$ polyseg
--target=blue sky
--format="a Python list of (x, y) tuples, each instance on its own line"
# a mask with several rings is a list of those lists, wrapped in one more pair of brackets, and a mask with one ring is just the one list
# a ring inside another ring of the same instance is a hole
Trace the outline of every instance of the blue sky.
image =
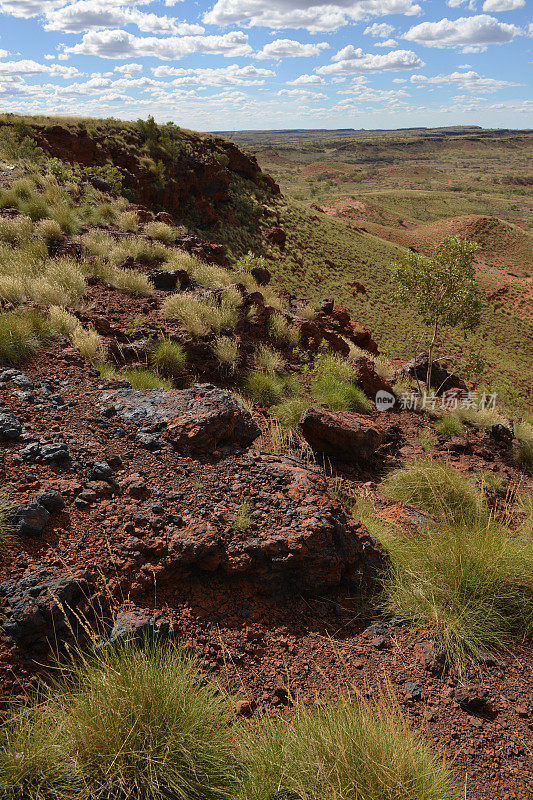
[(531, 84), (533, 57), (533, 21), (525, 0), (335, 0), (314, 5), (301, 0), (158, 0), (0, 0), (0, 111), (134, 118), (149, 116), (199, 130), (283, 128), (392, 128), (422, 125), (478, 124), (487, 127), (533, 127)]

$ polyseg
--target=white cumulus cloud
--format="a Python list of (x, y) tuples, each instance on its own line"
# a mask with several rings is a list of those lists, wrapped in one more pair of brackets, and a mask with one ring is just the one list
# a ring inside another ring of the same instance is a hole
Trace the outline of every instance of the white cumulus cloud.
[(213, 8), (204, 14), (203, 22), (224, 26), (242, 24), (267, 27), (276, 30), (287, 28), (304, 28), (312, 32), (334, 31), (351, 21), (358, 21), (370, 16), (383, 16), (391, 14), (417, 15), (421, 12), (420, 6), (411, 0), (332, 0), (332, 2), (310, 4), (307, 0), (217, 0)]
[(83, 35), (81, 42), (65, 49), (65, 54), (95, 55), (103, 58), (118, 59), (145, 57), (153, 57), (165, 60), (178, 59), (194, 53), (215, 54), (231, 57), (251, 55), (252, 51), (247, 35), (240, 31), (236, 31), (220, 35), (169, 37), (165, 38), (149, 37), (139, 37), (122, 30), (105, 30), (103, 31), (92, 31)]
[(141, 11), (134, 7), (130, 8), (98, 0), (79, 0), (71, 4), (46, 11), (46, 22), (44, 26), (45, 30), (73, 33), (132, 25), (137, 26), (140, 31), (156, 33), (185, 35), (192, 34), (200, 34), (205, 31), (201, 25), (178, 22), (171, 18)]
[(455, 84), (464, 91), (475, 93), (491, 93), (508, 87), (521, 85), (513, 82), (491, 78), (483, 77), (474, 71), (462, 72), (456, 72), (446, 75), (439, 75), (431, 77), (427, 77), (423, 75), (412, 75), (410, 81), (415, 84), (435, 84), (439, 85), (450, 84)]
[(522, 8), (526, 5), (525, 0), (485, 0), (483, 7), (483, 11), (490, 12), (503, 12), (510, 11)]
[(46, 74), (57, 77), (69, 79), (80, 74), (77, 68), (73, 67), (67, 67), (56, 64), (41, 64), (35, 61), (26, 59), (15, 61), (0, 61), (0, 76), (9, 75), (25, 75)]
[(291, 81), (287, 81), (288, 85), (300, 86), (311, 85), (321, 85), (325, 84), (325, 80), (318, 75), (303, 74)]
[(365, 28), (364, 33), (370, 35), (374, 37), (385, 38), (389, 36), (394, 32), (395, 28), (391, 25), (387, 23), (373, 23), (372, 25)]
[(277, 39), (267, 44), (259, 51), (254, 56), (259, 59), (275, 59), (293, 57), (310, 57), (319, 55), (322, 49), (329, 49), (329, 44), (325, 42), (313, 43), (305, 44), (294, 40), (286, 39)]
[(400, 50), (392, 51), (386, 54), (365, 54), (361, 48), (355, 48), (350, 44), (338, 52), (332, 59), (334, 63), (320, 67), (315, 71), (320, 74), (348, 75), (349, 74), (378, 72), (385, 71), (395, 71), (420, 68), (424, 66), (424, 62), (411, 50)]
[(431, 47), (444, 48), (452, 47), (475, 48), (483, 48), (491, 44), (500, 44), (512, 41), (514, 37), (521, 34), (521, 29), (514, 25), (500, 22), (494, 17), (487, 15), (478, 15), (469, 17), (462, 17), (452, 21), (446, 18), (436, 22), (425, 22), (410, 28), (403, 38)]
[(375, 43), (376, 48), (377, 47), (384, 48), (389, 48), (397, 46), (398, 43), (397, 40), (390, 38), (390, 39), (383, 40), (385, 41)]
[(218, 68), (207, 68), (189, 69), (166, 66), (157, 67), (152, 70), (155, 77), (160, 78), (173, 78), (172, 85), (229, 86), (243, 86), (264, 85), (265, 79), (275, 76), (274, 70), (258, 68), (252, 65), (240, 67), (235, 63), (226, 67)]

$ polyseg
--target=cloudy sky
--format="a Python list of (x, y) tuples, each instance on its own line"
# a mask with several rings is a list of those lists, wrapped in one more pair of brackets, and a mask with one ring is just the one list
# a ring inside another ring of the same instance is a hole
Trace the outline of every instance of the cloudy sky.
[(54, 113), (135, 119), (153, 114), (156, 119), (203, 130), (317, 127), (390, 128), (421, 125), (477, 124), (488, 127), (533, 127), (532, 73), (533, 57), (533, 17), (524, 0), (338, 0), (316, 5), (304, 0), (111, 0), (0, 0), (0, 110), (33, 113)]

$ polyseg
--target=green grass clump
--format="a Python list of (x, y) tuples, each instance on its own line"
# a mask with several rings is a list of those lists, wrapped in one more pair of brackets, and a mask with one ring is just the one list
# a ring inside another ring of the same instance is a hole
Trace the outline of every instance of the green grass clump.
[(461, 792), (455, 787), (448, 768), (442, 759), (432, 751), (421, 735), (411, 730), (392, 697), (382, 697), (372, 702), (344, 696), (337, 701), (318, 709), (298, 703), (292, 717), (276, 720), (264, 715), (260, 729), (248, 738), (245, 756), (250, 765), (244, 780), (243, 800), (293, 800), (413, 800), (461, 800)]
[(46, 339), (50, 337), (50, 326), (44, 315), (38, 310), (31, 309), (22, 311), (13, 311), (0, 313), (0, 362), (5, 362), (11, 364), (17, 364), (34, 353)]
[(339, 356), (327, 353), (318, 355), (315, 359), (313, 370), (313, 379), (310, 386), (311, 395), (316, 403), (327, 405), (332, 411), (352, 411), (362, 413), (368, 413), (371, 407), (370, 402), (362, 390), (356, 384), (357, 377), (353, 365), (347, 360)]
[(161, 242), (168, 243), (172, 241), (175, 237), (173, 228), (165, 223), (154, 221), (145, 224), (143, 231), (146, 235)]
[(304, 398), (297, 397), (284, 400), (271, 408), (271, 413), (285, 429), (296, 430), (299, 426), (300, 419), (303, 413), (309, 406), (310, 402)]
[(44, 693), (24, 714), (12, 715), (6, 726), (0, 749), (0, 782), (5, 800), (71, 800), (92, 800), (96, 798), (159, 800), (172, 797), (182, 800), (234, 800), (240, 772), (235, 762), (234, 735), (230, 726), (231, 707), (216, 683), (203, 680), (194, 661), (173, 647), (146, 643), (144, 648), (129, 644), (101, 649), (98, 654), (82, 660), (66, 673), (53, 692)]
[(283, 397), (291, 397), (298, 393), (299, 385), (296, 378), (286, 376), (272, 375), (256, 370), (252, 370), (247, 375), (244, 388), (246, 394), (256, 402), (266, 406), (273, 405), (280, 402)]
[(295, 346), (298, 344), (300, 337), (300, 331), (298, 327), (291, 325), (281, 313), (277, 312), (270, 315), (267, 324), (267, 333), (273, 340), (282, 345)]
[(459, 408), (453, 414), (463, 423), (482, 430), (489, 430), (493, 425), (500, 424), (507, 426), (509, 422), (494, 410), (482, 408)]
[(515, 456), (518, 463), (529, 470), (533, 470), (533, 425), (526, 422), (517, 422), (514, 427), (514, 431), (517, 442), (517, 446), (515, 452)]
[(445, 438), (449, 438), (453, 436), (462, 434), (464, 431), (464, 426), (461, 421), (461, 420), (452, 414), (446, 414), (435, 423), (435, 427), (438, 433)]
[(192, 336), (197, 337), (206, 335), (211, 331), (218, 333), (224, 328), (233, 329), (237, 323), (239, 307), (242, 302), (241, 293), (232, 291), (232, 287), (228, 287), (223, 291), (219, 304), (212, 298), (203, 299), (187, 293), (176, 293), (167, 298), (162, 305), (161, 312), (162, 318), (178, 320)]
[(235, 339), (227, 336), (218, 336), (214, 341), (212, 346), (213, 352), (219, 362), (223, 365), (233, 370), (236, 368), (239, 356), (238, 344)]
[(326, 405), (333, 411), (350, 411), (362, 413), (368, 413), (370, 409), (370, 402), (362, 390), (357, 386), (340, 381), (329, 377), (325, 376), (322, 378), (318, 378), (313, 381), (310, 388), (311, 394), (313, 398), (317, 403)]
[(381, 484), (381, 489), (386, 496), (395, 501), (414, 505), (444, 521), (467, 522), (488, 521), (488, 510), (483, 501), (483, 497), (464, 475), (444, 463), (424, 459), (420, 459), (390, 473)]
[(255, 353), (255, 360), (257, 367), (272, 375), (282, 370), (284, 366), (284, 360), (281, 354), (276, 350), (264, 344), (259, 344)]
[(120, 371), (116, 376), (120, 379), (128, 381), (134, 389), (146, 390), (161, 389), (169, 390), (173, 388), (172, 383), (166, 380), (156, 373), (147, 369), (139, 368), (127, 368)]
[(61, 225), (55, 220), (49, 219), (45, 219), (38, 222), (36, 234), (46, 242), (57, 241), (61, 239), (62, 233)]
[(151, 355), (151, 362), (157, 368), (161, 368), (172, 374), (179, 373), (183, 371), (186, 365), (187, 357), (184, 349), (178, 342), (174, 342), (168, 339), (164, 339), (156, 344), (153, 349)]
[(31, 218), (24, 216), (19, 216), (12, 218), (4, 218), (0, 219), (0, 241), (6, 242), (12, 245), (16, 246), (28, 241), (33, 233), (33, 224)]
[(11, 518), (13, 510), (13, 504), (5, 494), (0, 490), (0, 552), (6, 549), (14, 533), (13, 527), (11, 523)]
[(533, 631), (533, 539), (516, 537), (501, 523), (488, 513), (482, 493), (451, 467), (435, 462), (418, 462), (393, 473), (382, 484), (383, 492), (393, 499), (412, 503), (435, 515), (440, 522), (435, 529), (429, 529), (416, 536), (409, 532), (393, 531), (377, 526), (373, 530), (388, 551), (391, 561), (390, 573), (384, 582), (384, 605), (391, 612), (410, 612), (416, 622), (433, 629), (435, 637), (448, 662), (460, 667), (468, 660), (476, 660), (510, 645), (513, 636), (529, 636)]
[(240, 531), (248, 529), (252, 524), (253, 521), (251, 515), (253, 508), (252, 504), (250, 500), (244, 500), (236, 509), (233, 515), (232, 523), (232, 527), (236, 530)]

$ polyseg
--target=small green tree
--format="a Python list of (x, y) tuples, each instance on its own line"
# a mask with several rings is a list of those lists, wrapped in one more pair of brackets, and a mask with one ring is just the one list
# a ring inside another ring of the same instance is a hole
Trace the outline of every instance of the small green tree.
[(474, 258), (478, 246), (475, 242), (463, 240), (456, 236), (450, 236), (443, 239), (435, 248), (430, 257), (410, 252), (404, 259), (392, 264), (391, 275), (397, 299), (412, 302), (416, 307), (423, 321), (431, 330), (431, 337), (428, 348), (428, 367), (426, 384), (430, 386), (433, 361), (433, 355), (439, 329), (446, 326), (462, 328), (465, 333), (476, 328), (479, 323), (482, 304), (482, 300), (475, 273)]

